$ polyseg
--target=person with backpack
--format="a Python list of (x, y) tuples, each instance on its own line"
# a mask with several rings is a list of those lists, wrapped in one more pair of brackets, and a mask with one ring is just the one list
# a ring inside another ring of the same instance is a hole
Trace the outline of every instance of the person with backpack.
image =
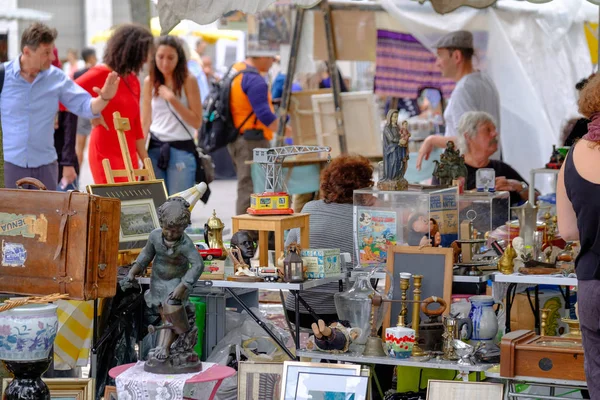
[[(268, 148), (272, 139), (279, 126), (279, 119), (274, 112), (271, 96), (264, 74), (268, 73), (274, 61), (273, 57), (250, 54), (246, 60), (234, 65), (225, 80), (231, 75), (229, 103), (232, 124), (235, 128), (235, 135), (232, 142), (227, 145), (235, 167), (237, 176), (237, 190), (236, 215), (245, 214), (247, 209), (250, 205), (250, 196), (253, 192), (253, 185), (251, 173), (251, 166), (245, 162), (253, 160), (253, 149), (258, 148)], [(291, 136), (291, 129), (286, 125), (285, 130), (286, 136)]]
[(176, 36), (163, 36), (158, 41), (155, 55), (150, 64), (150, 74), (144, 81), (142, 101), (142, 128), (145, 135), (150, 134), (148, 154), (152, 162), (157, 179), (164, 179), (169, 195), (181, 192), (195, 185), (197, 165), (194, 133), (200, 127), (202, 120), (202, 108), (199, 87), (195, 77), (188, 71), (186, 57), (182, 44)]

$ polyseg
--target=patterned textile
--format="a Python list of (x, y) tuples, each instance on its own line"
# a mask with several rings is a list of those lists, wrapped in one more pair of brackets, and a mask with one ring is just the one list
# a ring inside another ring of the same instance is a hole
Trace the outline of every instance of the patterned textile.
[[(202, 362), (203, 371), (199, 373), (195, 373), (171, 375), (163, 375), (146, 372), (144, 369), (144, 362), (138, 361), (136, 364), (122, 373), (116, 379), (117, 395), (118, 399), (133, 400), (170, 400), (183, 399), (185, 382), (195, 376), (203, 373), (216, 364)], [(192, 385), (197, 389), (194, 392), (203, 396), (199, 397), (195, 395), (190, 398), (199, 399), (208, 398), (213, 389), (215, 382), (211, 381)], [(185, 390), (186, 398), (191, 395), (188, 390)], [(197, 390), (198, 386), (202, 386), (201, 390)]]
[(427, 49), (412, 35), (384, 30), (378, 30), (375, 81), (375, 93), (379, 96), (417, 99), (420, 90), (426, 87), (440, 88), (445, 99), (449, 98), (455, 85), (453, 80), (442, 78), (441, 73), (435, 65), (436, 56)]
[(58, 307), (57, 312), (59, 323), (57, 334), (54, 347), (55, 360), (54, 368), (58, 370), (66, 370), (75, 368), (77, 366), (85, 366), (88, 362), (92, 336), (93, 316), (93, 301), (83, 301), (59, 300), (57, 303)]

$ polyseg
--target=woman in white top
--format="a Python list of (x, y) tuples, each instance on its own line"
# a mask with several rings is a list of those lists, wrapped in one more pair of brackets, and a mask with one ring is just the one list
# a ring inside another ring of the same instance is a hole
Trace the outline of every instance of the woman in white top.
[(157, 179), (164, 179), (169, 195), (171, 195), (192, 187), (195, 183), (197, 165), (194, 140), (196, 130), (200, 128), (202, 117), (202, 109), (198, 84), (193, 75), (188, 73), (186, 57), (180, 40), (173, 36), (162, 36), (158, 41), (155, 56), (150, 65), (150, 75), (144, 80), (142, 107), (142, 127), (145, 135), (150, 135), (148, 154), (152, 161)]

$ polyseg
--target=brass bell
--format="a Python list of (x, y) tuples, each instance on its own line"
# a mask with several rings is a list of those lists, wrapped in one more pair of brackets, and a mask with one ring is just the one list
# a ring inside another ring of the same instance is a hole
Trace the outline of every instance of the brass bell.
[(223, 243), (223, 236), (224, 223), (216, 216), (216, 212), (217, 211), (213, 210), (213, 215), (209, 218), (204, 227), (204, 237), (206, 243), (210, 249), (222, 249), (222, 255), (219, 259), (225, 260), (227, 256), (227, 251)]

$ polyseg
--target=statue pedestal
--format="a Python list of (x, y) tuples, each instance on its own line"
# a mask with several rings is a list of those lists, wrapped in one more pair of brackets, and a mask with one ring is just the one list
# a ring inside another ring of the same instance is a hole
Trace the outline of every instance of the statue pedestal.
[(381, 180), (377, 182), (377, 187), (379, 190), (390, 191), (400, 191), (408, 189), (408, 182), (405, 178), (401, 178), (397, 180)]

